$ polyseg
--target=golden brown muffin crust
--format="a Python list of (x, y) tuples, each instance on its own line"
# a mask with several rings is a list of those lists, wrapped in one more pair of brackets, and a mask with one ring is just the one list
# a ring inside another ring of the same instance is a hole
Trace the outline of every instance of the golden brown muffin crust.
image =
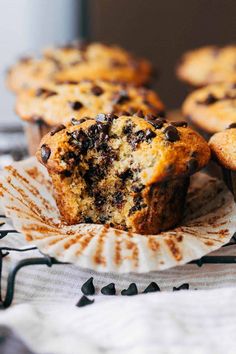
[(220, 165), (226, 168), (231, 170), (236, 171), (236, 128), (231, 128), (233, 129), (228, 129), (224, 131), (214, 134), (211, 138), (209, 142), (209, 145), (215, 158), (216, 158)]
[(23, 120), (34, 121), (39, 118), (51, 127), (61, 123), (66, 124), (70, 122), (72, 117), (79, 119), (83, 117), (95, 117), (99, 112), (110, 113), (114, 113), (120, 115), (124, 112), (131, 114), (137, 113), (140, 115), (153, 114), (164, 115), (164, 106), (155, 92), (144, 88), (138, 88), (132, 85), (118, 83), (114, 83), (98, 80), (88, 80), (77, 83), (73, 83), (49, 85), (35, 89), (22, 90), (18, 95), (16, 102), (16, 112)]
[(181, 80), (185, 81), (190, 84), (196, 86), (203, 86), (209, 84), (222, 82), (236, 80), (235, 61), (236, 63), (236, 45), (231, 45), (223, 47), (208, 46), (196, 49), (188, 52), (183, 55), (177, 68), (177, 75)]
[(182, 109), (184, 116), (189, 118), (195, 125), (199, 127), (203, 130), (209, 133), (215, 133), (221, 131), (225, 129), (232, 123), (236, 122), (236, 81), (229, 83), (223, 83), (211, 85), (205, 87), (194, 91), (186, 98), (183, 104)]
[(54, 48), (49, 48), (45, 50), (41, 59), (29, 58), (20, 61), (10, 68), (7, 77), (7, 85), (12, 91), (17, 92), (25, 88), (37, 88), (41, 86), (49, 84), (53, 81), (57, 81), (61, 82), (68, 81), (79, 81), (85, 79), (99, 79), (112, 81), (117, 80), (123, 82), (131, 82), (137, 85), (143, 84), (149, 81), (151, 73), (151, 65), (147, 60), (136, 58), (126, 51), (116, 46), (110, 46), (98, 43), (92, 43), (85, 46), (74, 44), (62, 47)]

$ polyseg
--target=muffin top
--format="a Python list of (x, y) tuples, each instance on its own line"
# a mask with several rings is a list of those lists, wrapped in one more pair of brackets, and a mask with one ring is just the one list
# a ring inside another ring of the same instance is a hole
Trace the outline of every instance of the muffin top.
[[(44, 164), (49, 171), (56, 173), (69, 173), (80, 161), (82, 155), (88, 154), (90, 149), (103, 149), (105, 158), (110, 162), (116, 158), (116, 150), (122, 150), (123, 156), (132, 155), (132, 161), (129, 162), (131, 167), (134, 159), (136, 166), (140, 164), (142, 184), (148, 185), (165, 180), (172, 179), (178, 176), (191, 175), (206, 165), (210, 157), (210, 150), (208, 145), (202, 137), (187, 126), (186, 122), (177, 122), (167, 123), (164, 119), (158, 118), (150, 120), (146, 120), (138, 117), (122, 116), (118, 117), (111, 114), (99, 114), (95, 119), (87, 120), (76, 125), (61, 126), (44, 136), (41, 142), (41, 146), (36, 155), (40, 162)], [(115, 142), (116, 149), (109, 150), (109, 142), (114, 147), (113, 138)]]
[(199, 127), (205, 131), (209, 133), (213, 133), (221, 131), (225, 129), (232, 123), (236, 122), (236, 81), (231, 83), (222, 83), (210, 85), (194, 91), (187, 97), (183, 104), (182, 110), (184, 115), (189, 118)]
[(28, 57), (22, 59), (9, 69), (7, 77), (7, 84), (10, 89), (15, 92), (19, 92), (21, 89), (35, 87), (37, 88), (43, 86), (49, 82), (79, 81), (83, 79), (100, 79), (112, 81), (115, 80), (125, 82), (131, 82), (138, 85), (144, 84), (150, 79), (151, 69), (151, 65), (147, 60), (136, 58), (124, 50), (116, 46), (110, 46), (98, 43), (93, 43), (86, 45), (79, 43), (74, 43), (63, 47), (49, 48), (44, 50), (42, 58), (37, 59)]
[(39, 120), (45, 122), (48, 126), (53, 126), (61, 123), (66, 124), (70, 122), (72, 117), (79, 119), (83, 117), (95, 117), (99, 112), (110, 113), (114, 113), (120, 115), (125, 112), (125, 114), (130, 115), (137, 113), (140, 117), (148, 114), (163, 115), (164, 106), (155, 92), (144, 88), (138, 88), (132, 85), (117, 83), (112, 83), (107, 81), (95, 80), (85, 80), (78, 83), (74, 82), (63, 84), (47, 85), (47, 87), (41, 87), (37, 89), (32, 88), (23, 90), (18, 94), (16, 104), (16, 112), (22, 119), (33, 121)]
[(228, 169), (236, 171), (236, 124), (231, 124), (232, 128), (226, 130), (215, 134), (212, 136), (209, 142), (209, 145), (212, 151), (213, 155), (219, 163), (219, 164)]
[(230, 45), (224, 47), (210, 46), (204, 47), (190, 51), (184, 54), (180, 61), (180, 63), (177, 68), (177, 75), (180, 79), (189, 83), (194, 86), (201, 86), (209, 84), (222, 82), (227, 81), (236, 80), (236, 69), (235, 65), (236, 61), (236, 45)]

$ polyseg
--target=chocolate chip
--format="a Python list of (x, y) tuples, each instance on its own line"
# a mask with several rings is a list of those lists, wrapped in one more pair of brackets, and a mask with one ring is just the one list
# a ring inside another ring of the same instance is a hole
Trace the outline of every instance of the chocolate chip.
[(65, 129), (66, 127), (62, 124), (60, 125), (59, 125), (53, 129), (50, 133), (51, 137), (52, 136), (59, 132), (60, 131)]
[(164, 120), (163, 120), (159, 118), (153, 121), (147, 121), (156, 129), (160, 129), (162, 128), (164, 124)]
[(95, 193), (94, 198), (95, 198), (94, 203), (97, 209), (100, 209), (106, 202), (106, 200), (104, 196), (102, 196), (100, 192), (96, 192), (98, 193)]
[(113, 201), (115, 205), (121, 206), (123, 201), (123, 196), (122, 192), (118, 191), (119, 192), (115, 192), (113, 196)]
[(193, 158), (189, 160), (187, 164), (187, 168), (189, 173), (192, 174), (198, 169), (198, 160), (194, 158)]
[(101, 113), (96, 116), (96, 121), (99, 122), (103, 122), (101, 123), (106, 122), (110, 123), (114, 120), (118, 118), (118, 116), (112, 113), (106, 114)]
[(146, 114), (144, 118), (146, 119), (144, 120), (151, 121), (155, 121), (157, 118), (157, 116), (152, 114)]
[(112, 101), (115, 104), (122, 104), (128, 101), (129, 101), (130, 97), (129, 99), (128, 93), (124, 90), (121, 90), (121, 91), (115, 94)]
[(83, 104), (81, 102), (77, 101), (72, 101), (74, 102), (70, 101), (68, 102), (70, 107), (74, 110), (78, 110), (82, 108), (83, 106)]
[(198, 101), (197, 102), (198, 104), (202, 104), (209, 105), (216, 103), (219, 99), (213, 94), (209, 93), (205, 99)]
[(115, 284), (113, 283), (111, 283), (105, 286), (101, 289), (101, 293), (104, 295), (116, 295), (116, 291)]
[(150, 141), (152, 139), (155, 137), (156, 137), (156, 133), (151, 130), (152, 129), (147, 129), (146, 132), (146, 140)]
[(231, 123), (228, 127), (227, 129), (236, 128), (236, 123)]
[(132, 178), (133, 177), (133, 173), (131, 169), (127, 168), (129, 169), (127, 169), (122, 172), (118, 174), (118, 177), (124, 181), (129, 178)]
[(91, 88), (91, 92), (96, 96), (101, 96), (99, 95), (103, 94), (104, 91), (100, 86), (96, 85)]
[(136, 295), (138, 294), (138, 290), (136, 285), (135, 283), (131, 283), (128, 288), (121, 291), (121, 295), (126, 296), (131, 296)]
[(136, 116), (142, 118), (144, 118), (144, 114), (142, 110), (139, 110), (133, 114)]
[(90, 278), (82, 285), (81, 290), (84, 295), (94, 295), (95, 293), (95, 288), (93, 282), (93, 277)]
[(189, 290), (189, 284), (187, 283), (185, 283), (183, 284), (178, 287), (173, 287), (173, 291), (188, 290)]
[(43, 162), (46, 163), (47, 163), (48, 160), (51, 154), (51, 150), (48, 145), (44, 144), (41, 147), (41, 157)]
[(35, 95), (38, 97), (44, 96), (44, 98), (47, 98), (51, 96), (57, 95), (57, 92), (43, 88), (38, 88), (36, 91)]
[(171, 126), (166, 127), (164, 131), (165, 137), (165, 139), (171, 142), (175, 142), (179, 140), (180, 140), (179, 132), (178, 131), (175, 127), (170, 125)]
[(176, 127), (187, 127), (188, 125), (189, 124), (185, 121), (172, 121), (174, 122), (170, 122), (170, 124)]
[(121, 111), (120, 114), (120, 116), (131, 116), (130, 112), (126, 111)]
[(87, 120), (83, 118), (82, 118), (78, 120), (74, 118), (71, 119), (71, 124), (74, 125), (79, 125)]
[(91, 300), (85, 296), (82, 296), (76, 305), (78, 307), (83, 307), (91, 304), (94, 303), (95, 300), (93, 300), (95, 299)]
[(140, 193), (144, 188), (146, 186), (142, 185), (137, 186), (139, 185), (135, 185), (131, 187), (132, 191), (136, 193)]
[(146, 288), (143, 292), (144, 293), (159, 292), (160, 290), (159, 285), (158, 287), (157, 283), (153, 282), (151, 282)]
[(88, 224), (93, 223), (93, 221), (91, 217), (84, 217), (84, 223), (90, 223)]

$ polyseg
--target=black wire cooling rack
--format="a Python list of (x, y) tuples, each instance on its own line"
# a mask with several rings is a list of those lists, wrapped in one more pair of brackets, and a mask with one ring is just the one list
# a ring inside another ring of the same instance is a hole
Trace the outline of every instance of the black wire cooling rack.
[[(43, 254), (40, 252), (41, 255), (38, 257), (32, 257), (24, 258), (19, 261), (13, 266), (9, 272), (7, 279), (7, 285), (6, 290), (4, 296), (2, 289), (2, 271), (4, 258), (8, 256), (12, 252), (18, 252), (25, 253), (33, 250), (37, 250), (37, 247), (19, 248), (6, 247), (2, 246), (4, 247), (0, 247), (0, 308), (6, 308), (10, 306), (13, 300), (14, 296), (15, 282), (17, 274), (21, 269), (28, 266), (41, 265), (45, 265), (49, 267), (58, 264), (70, 264), (68, 263), (63, 263), (56, 260), (56, 259)], [(197, 260), (191, 262), (188, 264), (196, 264), (199, 268), (205, 264), (236, 264), (236, 255), (208, 255), (210, 256), (205, 256)], [(12, 233), (19, 233), (13, 229), (8, 229), (6, 230), (0, 230), (0, 240), (4, 239)], [(236, 245), (236, 232), (230, 242), (222, 247), (228, 247)], [(1, 219), (6, 217), (4, 215), (0, 215)]]

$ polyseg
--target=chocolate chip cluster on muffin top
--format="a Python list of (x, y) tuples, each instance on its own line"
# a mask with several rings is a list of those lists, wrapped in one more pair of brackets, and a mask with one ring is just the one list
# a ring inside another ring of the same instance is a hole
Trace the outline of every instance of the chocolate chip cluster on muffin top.
[(96, 223), (105, 224), (118, 228), (146, 234), (154, 234), (172, 227), (179, 222), (182, 214), (189, 181), (189, 176), (207, 164), (210, 156), (210, 151), (206, 142), (184, 122), (177, 122), (167, 123), (165, 119), (152, 115), (148, 115), (144, 118), (126, 115), (118, 117), (113, 114), (105, 114), (101, 113), (94, 119), (73, 120), (72, 124), (66, 127), (61, 126), (44, 136), (37, 154), (37, 159), (47, 168), (53, 183), (57, 204), (63, 218), (68, 224), (83, 223)]
[(76, 120), (85, 117), (95, 117), (99, 112), (131, 115), (138, 113), (139, 117), (141, 115), (151, 114), (164, 116), (164, 106), (157, 95), (154, 91), (128, 84), (98, 80), (85, 80), (78, 82), (72, 82), (60, 84), (53, 84), (35, 89), (34, 88), (23, 90), (18, 94), (16, 102), (16, 113), (24, 120), (34, 122), (40, 121), (49, 126), (52, 127), (58, 124), (66, 124), (70, 122), (72, 115)]
[(23, 58), (16, 64), (10, 68), (7, 77), (7, 85), (12, 91), (17, 93), (23, 89), (28, 88), (35, 88), (42, 87), (53, 82), (78, 81), (85, 79), (99, 79), (111, 81), (116, 80), (123, 82), (130, 82), (137, 85), (141, 85), (146, 83), (150, 80), (151, 72), (151, 65), (147, 60), (137, 58), (126, 51), (116, 46), (110, 46), (98, 43), (85, 44), (76, 42), (62, 47), (49, 48), (44, 50), (42, 58), (37, 59), (30, 57)]

